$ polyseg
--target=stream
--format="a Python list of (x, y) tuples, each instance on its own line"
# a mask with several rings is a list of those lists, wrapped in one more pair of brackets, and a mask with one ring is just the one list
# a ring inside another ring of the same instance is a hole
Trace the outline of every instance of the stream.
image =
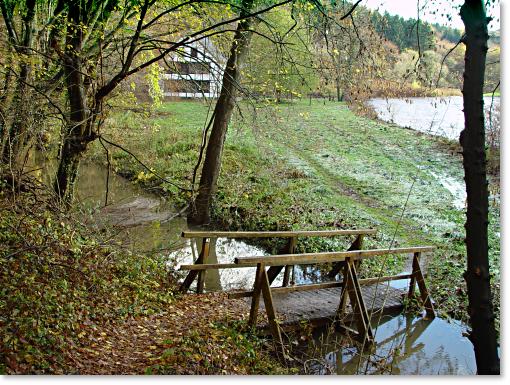
[(476, 364), (472, 344), (464, 335), (468, 329), (458, 321), (450, 322), (440, 318), (429, 320), (409, 314), (383, 315), (378, 323), (372, 322), (375, 335), (375, 348), (362, 352), (359, 348), (351, 346), (338, 347), (345, 336), (337, 333), (329, 333), (324, 330), (315, 332), (314, 340), (320, 353), (313, 356), (322, 358), (310, 360), (306, 371), (311, 374), (372, 374), (415, 375), (471, 375), (476, 374)]
[[(463, 100), (462, 96), (450, 96), (448, 97), (421, 97), (399, 98), (376, 98), (368, 100), (368, 105), (374, 109), (379, 119), (418, 131), (429, 134), (445, 137), (455, 141), (459, 140), (460, 133), (464, 127)], [(495, 118), (499, 116), (500, 97), (494, 97), (494, 104), (491, 97), (487, 95), (484, 99), (484, 104), (486, 119), (491, 115), (493, 122), (499, 126), (499, 121)]]
[[(360, 355), (356, 348), (346, 347), (338, 348), (340, 335), (327, 335), (326, 330), (317, 329), (310, 345), (318, 347), (320, 359), (314, 359), (306, 371), (311, 374), (335, 373), (340, 374), (382, 373), (401, 374), (474, 374), (476, 370), (472, 345), (462, 334), (466, 328), (458, 322), (451, 323), (439, 318), (429, 321), (401, 314), (385, 316), (373, 325), (376, 330), (376, 347), (369, 357)], [(168, 266), (174, 268), (182, 264), (192, 264), (197, 250), (196, 241), (181, 238), (180, 233), (188, 228), (185, 218), (176, 215), (177, 210), (166, 200), (148, 192), (118, 175), (110, 173), (108, 188), (108, 205), (105, 206), (106, 168), (93, 163), (81, 162), (76, 189), (77, 206), (81, 212), (86, 213), (86, 218), (93, 218), (91, 225), (100, 227), (105, 225), (114, 226), (118, 231), (117, 240), (134, 252), (142, 253), (155, 252), (168, 256)], [(254, 282), (255, 268), (210, 270), (205, 277), (205, 291), (238, 289), (250, 289)], [(209, 263), (231, 263), (236, 256), (252, 256), (269, 254), (262, 249), (238, 240), (220, 238), (211, 240)], [(296, 266), (293, 279), (297, 283), (310, 283), (322, 280), (320, 272)], [(45, 165), (34, 173), (43, 180), (54, 172), (48, 162), (39, 163)], [(405, 287), (407, 281), (392, 281), (394, 287)], [(282, 272), (271, 286), (281, 286)], [(390, 370), (387, 365), (388, 356), (393, 356)]]

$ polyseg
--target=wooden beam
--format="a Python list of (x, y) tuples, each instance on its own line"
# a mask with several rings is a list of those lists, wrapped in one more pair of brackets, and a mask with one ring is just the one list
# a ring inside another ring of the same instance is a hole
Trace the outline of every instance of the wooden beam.
[[(276, 293), (286, 293), (298, 291), (306, 291), (322, 289), (328, 288), (343, 287), (343, 281), (337, 281), (333, 282), (327, 282), (316, 284), (297, 285), (293, 286), (281, 287), (272, 287), (271, 290)], [(358, 281), (361, 286), (377, 283), (386, 282), (395, 280), (408, 279), (413, 276), (410, 274), (401, 274), (399, 275), (387, 276), (376, 278), (371, 278), (359, 279)], [(228, 298), (231, 299), (250, 297), (253, 295), (253, 291), (237, 291), (228, 293)]]
[(362, 286), (367, 285), (384, 282), (392, 281), (397, 280), (408, 279), (412, 277), (412, 274), (400, 274), (396, 275), (388, 276), (369, 278), (361, 279), (358, 279), (360, 285)]
[(232, 264), (224, 263), (219, 263), (215, 264), (204, 264), (182, 265), (178, 266), (178, 270), (199, 270), (222, 269), (243, 268), (252, 267), (256, 267), (257, 265), (256, 263), (250, 264), (242, 264), (242, 265), (231, 263)]
[(283, 268), (283, 266), (272, 266), (268, 269), (267, 273), (270, 285), (273, 281), (274, 281)]
[[(344, 284), (341, 282), (324, 282), (326, 283), (313, 284), (292, 286), (282, 287), (272, 287), (271, 290), (275, 293), (281, 294), (282, 293), (287, 293), (297, 291), (307, 291), (328, 288), (340, 287)], [(249, 297), (253, 295), (253, 291), (237, 291), (235, 292), (228, 293), (228, 297), (229, 299)]]
[[(197, 264), (202, 264), (207, 262), (207, 259), (209, 255), (210, 244), (210, 240), (208, 238), (204, 238), (203, 240), (201, 253), (200, 254), (201, 258), (197, 259), (196, 265)], [(201, 270), (198, 274), (197, 289), (197, 293), (203, 293), (205, 284), (205, 275), (206, 271), (205, 270)]]
[(238, 238), (250, 238), (285, 237), (290, 238), (298, 236), (306, 236), (310, 237), (314, 236), (321, 237), (329, 237), (347, 235), (370, 234), (374, 234), (378, 231), (375, 229), (355, 229), (351, 230), (329, 230), (307, 231), (236, 231), (232, 232), (228, 231), (185, 231), (180, 235), (184, 238), (206, 238), (215, 237)]
[(347, 258), (355, 260), (391, 254), (399, 254), (421, 252), (428, 252), (437, 249), (432, 246), (423, 246), (421, 247), (398, 248), (390, 249), (377, 249), (352, 251), (330, 252), (294, 254), (265, 256), (243, 257), (238, 257), (234, 259), (235, 263), (240, 265), (258, 263), (263, 263), (272, 266), (282, 266), (288, 264), (313, 264), (323, 262), (332, 262), (343, 261)]
[(273, 337), (276, 341), (280, 348), (285, 357), (285, 350), (279, 325), (278, 324), (277, 315), (276, 311), (274, 307), (270, 286), (267, 273), (264, 268), (262, 270), (262, 283), (261, 285), (265, 308), (267, 315), (269, 324)]
[(338, 306), (335, 318), (335, 322), (339, 320), (344, 316), (346, 308), (348, 294), (347, 293), (347, 286), (344, 284), (346, 283), (348, 274), (347, 269), (348, 268), (347, 263), (344, 263), (343, 270), (343, 282), (342, 289), (340, 297), (339, 306)]
[(345, 287), (349, 297), (358, 328), (358, 332), (360, 337), (366, 338), (367, 342), (369, 343), (373, 342), (373, 335), (368, 314), (361, 291), (353, 261), (350, 259), (346, 261), (346, 283)]
[(252, 299), (250, 311), (249, 324), (252, 327), (256, 326), (256, 322), (257, 320), (260, 297), (262, 285), (262, 281), (265, 274), (265, 268), (264, 264), (260, 263), (257, 266), (257, 268), (254, 286)]
[(421, 253), (415, 252), (413, 259), (413, 274), (416, 280), (420, 292), (420, 296), (422, 304), (425, 308), (427, 317), (431, 319), (435, 318), (435, 313), (433, 305), (430, 296), (426, 287), (425, 281), (419, 262), (419, 258)]
[[(290, 275), (291, 269), (294, 267), (291, 265), (286, 265), (285, 267), (283, 279), (282, 283), (282, 287), (285, 287), (289, 285)], [(294, 254), (297, 242), (297, 237), (293, 237), (289, 239), (288, 250), (288, 254)]]
[[(181, 285), (179, 289), (179, 291), (183, 292), (187, 292), (189, 289), (191, 285), (199, 273), (199, 271), (194, 270), (196, 271), (190, 271)], [(203, 264), (204, 260), (204, 246), (207, 240), (205, 239), (204, 238), (201, 251), (195, 262), (195, 264)], [(193, 247), (193, 245), (190, 246)]]

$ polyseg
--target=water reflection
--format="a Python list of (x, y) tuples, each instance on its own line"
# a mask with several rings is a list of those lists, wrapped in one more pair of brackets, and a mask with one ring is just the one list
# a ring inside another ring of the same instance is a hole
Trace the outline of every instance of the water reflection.
[[(380, 119), (385, 121), (394, 123), (402, 127), (408, 127), (418, 131), (445, 137), (454, 140), (458, 140), (460, 133), (464, 127), (463, 100), (461, 96), (452, 96), (448, 97), (428, 97), (398, 98), (376, 98), (369, 100), (368, 104), (373, 107)], [(492, 97), (484, 97), (484, 104), (487, 118), (489, 115), (489, 111), (492, 101)], [(499, 108), (500, 102), (500, 98), (495, 96), (494, 101), (493, 112)]]
[[(310, 372), (317, 374), (329, 372), (329, 367), (339, 374), (377, 373), (406, 374), (473, 374), (475, 370), (474, 355), (470, 342), (462, 336), (463, 327), (457, 323), (450, 323), (437, 318), (430, 321), (403, 315), (391, 317), (386, 316), (381, 319), (376, 330), (376, 350), (369, 356), (362, 354), (354, 347), (337, 348), (338, 340), (343, 337), (339, 334), (317, 337), (321, 360), (310, 365)], [(81, 208), (87, 210), (99, 228), (104, 223), (114, 224), (118, 232), (115, 238), (138, 253), (155, 252), (166, 255), (169, 266), (174, 267), (180, 264), (193, 264), (201, 247), (201, 240), (181, 239), (181, 232), (188, 229), (185, 219), (180, 216), (166, 221), (167, 216), (176, 212), (165, 200), (144, 191), (118, 175), (111, 173), (109, 184), (109, 205), (104, 208), (106, 185), (106, 168), (90, 163), (83, 163), (80, 167), (79, 177), (76, 189)], [(255, 276), (255, 268), (208, 270), (205, 279), (205, 291), (211, 291), (252, 288)], [(238, 240), (219, 238), (211, 240), (208, 263), (232, 263), (235, 257), (268, 255), (264, 250)], [(292, 279), (297, 284), (315, 283), (326, 280), (315, 266), (296, 266)], [(49, 181), (54, 172), (50, 161), (34, 173), (42, 180)], [(407, 285), (409, 281), (393, 281), (392, 286), (398, 287)], [(281, 286), (282, 272), (274, 282), (272, 286)]]
[[(205, 291), (214, 291), (238, 289), (249, 289), (254, 286), (256, 267), (243, 268), (223, 269), (219, 270), (215, 269), (208, 270), (205, 275)], [(252, 256), (263, 256), (269, 253), (258, 247), (250, 245), (242, 241), (224, 238), (211, 238), (210, 243), (209, 256), (206, 262), (211, 264), (220, 263), (233, 263), (235, 257)], [(169, 260), (174, 261), (176, 265), (192, 264), (198, 255), (202, 245), (202, 239), (194, 239), (187, 242), (187, 246), (174, 252), (169, 255)], [(281, 285), (282, 280), (281, 275), (273, 282), (273, 286)]]
[(332, 371), (338, 374), (380, 374), (459, 375), (476, 374), (476, 368), (473, 347), (469, 340), (462, 335), (467, 329), (457, 321), (449, 322), (439, 318), (428, 320), (408, 314), (384, 315), (377, 326), (377, 320), (373, 320), (376, 344), (372, 349), (361, 352), (359, 347), (338, 347), (344, 336), (336, 333), (327, 335), (327, 331), (318, 331), (315, 338), (318, 342), (323, 360), (315, 360), (313, 365), (309, 366), (309, 371), (314, 374), (325, 374)]

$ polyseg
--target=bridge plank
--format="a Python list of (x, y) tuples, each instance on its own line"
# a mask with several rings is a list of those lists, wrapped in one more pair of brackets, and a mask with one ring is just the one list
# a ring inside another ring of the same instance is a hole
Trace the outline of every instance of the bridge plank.
[[(272, 300), (274, 308), (278, 311), (279, 325), (285, 330), (296, 328), (304, 321), (308, 322), (313, 325), (323, 324), (331, 322), (335, 319), (338, 306), (340, 301), (341, 289), (339, 286), (334, 288), (329, 288), (306, 291), (282, 292), (272, 289)], [(382, 312), (385, 313), (402, 309), (403, 305), (402, 301), (402, 297), (406, 295), (406, 291), (401, 289), (394, 288), (385, 283), (363, 286), (362, 292), (363, 300), (366, 305), (368, 314), (374, 316)], [(347, 323), (354, 320), (352, 315), (353, 310), (350, 302), (346, 307), (346, 311), (340, 321)], [(261, 312), (264, 309), (264, 304), (260, 303)], [(266, 325), (262, 324), (260, 326), (264, 327)]]

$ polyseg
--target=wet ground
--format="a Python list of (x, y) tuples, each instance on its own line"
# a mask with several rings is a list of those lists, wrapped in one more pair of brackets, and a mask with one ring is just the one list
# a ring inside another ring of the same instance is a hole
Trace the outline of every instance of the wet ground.
[[(372, 351), (361, 353), (357, 347), (339, 348), (343, 335), (318, 330), (308, 349), (315, 349), (314, 358), (307, 361), (306, 369), (309, 374), (326, 374), (330, 373), (347, 374), (473, 374), (475, 369), (472, 345), (463, 335), (465, 327), (455, 321), (450, 322), (437, 318), (431, 321), (408, 315), (396, 315), (373, 319), (374, 326), (379, 325), (376, 330), (376, 345)], [(94, 164), (83, 163), (80, 168), (80, 176), (77, 186), (77, 194), (81, 210), (90, 214), (98, 226), (109, 224), (118, 230), (118, 238), (127, 246), (138, 252), (157, 252), (167, 256), (170, 266), (193, 263), (198, 249), (195, 240), (185, 240), (180, 237), (181, 232), (188, 229), (184, 218), (176, 215), (178, 211), (162, 198), (144, 191), (125, 179), (112, 173), (108, 185), (108, 205), (105, 205), (106, 169)], [(205, 285), (206, 291), (214, 291), (251, 288), (254, 280), (255, 268), (212, 270), (206, 275)], [(221, 238), (212, 240), (208, 263), (231, 263), (236, 256), (268, 255), (263, 249), (249, 245), (241, 241)], [(320, 281), (320, 272), (307, 268), (296, 267), (292, 279), (297, 283), (308, 283)], [(404, 288), (408, 281), (395, 281), (391, 284), (397, 288)], [(281, 285), (281, 276), (272, 285)]]

